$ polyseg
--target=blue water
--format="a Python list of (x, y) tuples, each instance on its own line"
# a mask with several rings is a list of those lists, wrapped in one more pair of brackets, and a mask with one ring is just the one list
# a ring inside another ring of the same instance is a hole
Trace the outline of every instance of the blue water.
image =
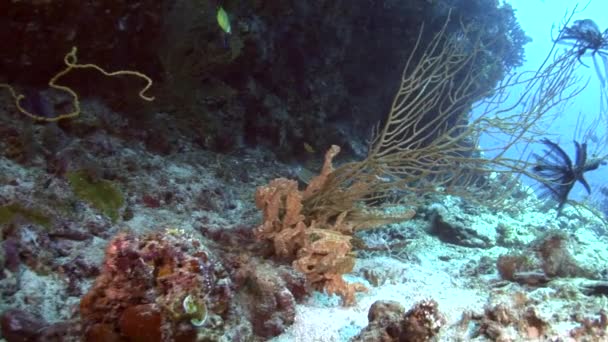
[[(576, 20), (585, 19), (593, 19), (602, 31), (608, 28), (608, 1), (604, 0), (586, 1), (558, 0), (511, 0), (505, 2), (510, 4), (516, 11), (516, 16), (522, 28), (533, 40), (525, 46), (525, 62), (516, 72), (535, 70), (542, 64), (553, 45), (552, 36), (556, 37), (560, 26), (566, 15), (572, 12), (578, 3), (577, 11), (574, 15), (570, 24)], [(576, 76), (580, 78), (579, 84), (588, 83), (585, 89), (563, 108), (556, 112), (557, 118), (546, 130), (551, 140), (556, 141), (573, 157), (574, 153), (574, 147), (573, 140), (582, 141), (582, 137), (576, 131), (577, 121), (581, 121), (584, 128), (589, 128), (594, 120), (600, 116), (600, 100), (601, 87), (590, 56), (583, 56), (582, 61), (590, 67), (580, 66), (576, 72)], [(593, 189), (602, 185), (606, 185), (606, 174), (608, 167), (604, 166), (598, 170), (586, 173), (586, 177), (591, 184)], [(589, 140), (589, 154), (608, 155), (608, 147), (605, 142), (597, 144)], [(605, 118), (595, 130), (595, 135), (600, 138), (606, 136), (608, 123)], [(582, 199), (586, 194), (584, 189), (578, 184), (571, 193), (571, 198)], [(481, 145), (491, 146), (494, 142), (487, 138)], [(556, 47), (563, 50), (571, 47), (561, 44)], [(539, 151), (540, 147), (534, 151)]]

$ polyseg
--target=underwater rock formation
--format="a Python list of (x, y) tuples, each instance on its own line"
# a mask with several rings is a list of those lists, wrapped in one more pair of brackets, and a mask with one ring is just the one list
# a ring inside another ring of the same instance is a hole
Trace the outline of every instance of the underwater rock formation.
[(83, 296), (80, 303), (80, 311), (83, 327), (83, 335), (87, 341), (108, 341), (123, 338), (134, 341), (195, 341), (200, 335), (217, 341), (225, 332), (225, 321), (230, 320), (228, 311), (232, 297), (229, 278), (216, 259), (199, 241), (176, 229), (169, 230), (140, 237), (128, 234), (119, 234), (109, 243), (101, 273), (88, 293)]
[[(461, 24), (475, 27), (488, 49), (484, 63), (501, 66), (490, 71), (479, 80), (483, 87), (491, 88), (507, 69), (522, 64), (522, 47), (527, 41), (509, 5), (498, 6), (494, 0), (474, 1), (451, 0), (435, 1), (324, 1), (306, 2), (291, 0), (278, 3), (262, 1), (222, 1), (221, 5), (230, 22), (231, 31), (229, 36), (216, 21), (217, 1), (149, 0), (108, 2), (96, 0), (87, 3), (72, 0), (66, 1), (3, 2), (0, 7), (6, 18), (0, 25), (0, 37), (5, 44), (0, 48), (0, 72), (9, 82), (30, 89), (33, 94), (44, 93), (48, 79), (61, 67), (61, 57), (74, 46), (78, 46), (81, 60), (100, 64), (109, 70), (136, 69), (150, 76), (157, 86), (152, 91), (159, 99), (152, 107), (172, 114), (175, 120), (182, 122), (180, 129), (201, 136), (200, 145), (218, 151), (231, 151), (245, 144), (263, 144), (274, 147), (282, 159), (305, 159), (310, 156), (304, 147), (304, 142), (319, 150), (333, 143), (343, 146), (346, 153), (364, 153), (364, 148), (352, 141), (352, 135), (367, 139), (369, 126), (381, 119), (392, 98), (399, 76), (396, 72), (410, 52), (421, 24), (425, 22), (424, 42), (428, 42), (444, 21), (451, 7), (456, 18), (450, 30), (461, 30)], [(102, 96), (127, 115), (141, 119), (141, 104), (125, 101), (120, 90), (130, 91), (136, 85), (131, 81), (110, 84), (81, 74), (70, 76), (69, 82), (84, 96)]]
[(540, 286), (556, 278), (578, 277), (592, 279), (597, 278), (603, 271), (602, 266), (594, 265), (584, 265), (579, 262), (573, 257), (573, 253), (575, 242), (565, 234), (560, 232), (552, 231), (544, 234), (527, 246), (527, 250), (501, 255), (497, 261), (497, 268), (500, 275), (503, 279), (531, 286)]
[(438, 310), (438, 306), (436, 302), (432, 300), (425, 300), (415, 304), (408, 312), (397, 302), (393, 301), (376, 301), (370, 308), (368, 314), (369, 323), (367, 327), (351, 340), (354, 342), (374, 342), (378, 341), (387, 342), (420, 342), (431, 341), (445, 323), (445, 320)]

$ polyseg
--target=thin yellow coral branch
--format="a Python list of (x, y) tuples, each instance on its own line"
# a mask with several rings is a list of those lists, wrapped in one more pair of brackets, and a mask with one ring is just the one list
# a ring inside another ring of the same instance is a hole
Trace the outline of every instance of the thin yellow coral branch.
[(111, 77), (126, 75), (135, 76), (144, 79), (147, 83), (145, 87), (138, 93), (139, 97), (146, 101), (153, 101), (154, 97), (145, 94), (154, 82), (146, 74), (131, 70), (120, 70), (111, 72), (107, 71), (95, 64), (78, 64), (77, 53), (77, 48), (73, 47), (64, 57), (64, 62), (66, 67), (51, 78), (48, 83), (49, 87), (66, 92), (72, 96), (73, 111), (53, 117), (45, 117), (30, 112), (21, 105), (21, 101), (25, 99), (25, 95), (17, 93), (11, 85), (6, 83), (0, 83), (0, 88), (4, 88), (8, 90), (14, 99), (17, 109), (23, 114), (37, 121), (52, 122), (77, 117), (81, 112), (78, 94), (74, 90), (68, 87), (56, 83), (59, 79), (74, 69), (94, 69), (106, 76)]

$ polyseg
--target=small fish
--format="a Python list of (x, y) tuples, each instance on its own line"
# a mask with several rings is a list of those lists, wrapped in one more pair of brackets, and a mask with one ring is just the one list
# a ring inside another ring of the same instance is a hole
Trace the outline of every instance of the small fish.
[(223, 47), (226, 48), (230, 48), (230, 46), (229, 41), (230, 43), (231, 27), (229, 17), (227, 13), (223, 8), (222, 6), (219, 6), (217, 12), (216, 18), (219, 26), (223, 31)]
[(229, 18), (227, 13), (223, 8), (222, 6), (219, 6), (217, 12), (217, 20), (218, 24), (223, 31), (228, 34), (231, 34), (231, 27)]

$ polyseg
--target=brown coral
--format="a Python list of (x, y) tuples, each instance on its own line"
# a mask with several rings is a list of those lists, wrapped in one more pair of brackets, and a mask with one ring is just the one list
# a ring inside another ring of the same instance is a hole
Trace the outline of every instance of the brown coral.
[(471, 320), (476, 321), (477, 327), (471, 337), (476, 338), (482, 335), (494, 341), (513, 341), (513, 329), (527, 340), (539, 340), (541, 337), (546, 336), (550, 329), (549, 323), (540, 318), (535, 307), (524, 305), (520, 307), (513, 306), (502, 303), (492, 305), (488, 305), (482, 315), (470, 313), (463, 315), (462, 325), (469, 324)]
[(431, 341), (438, 333), (440, 329), (445, 323), (445, 318), (439, 313), (437, 303), (433, 300), (424, 300), (417, 303), (406, 313), (403, 307), (398, 302), (392, 301), (377, 301), (373, 303), (369, 310), (368, 315), (369, 324), (351, 341), (358, 342), (372, 342), (370, 341), (391, 342), (401, 341), (406, 342), (420, 342)]
[(235, 276), (240, 302), (245, 303), (247, 310), (244, 311), (252, 325), (253, 333), (264, 338), (274, 337), (282, 333), (295, 322), (296, 312), (296, 302), (301, 299), (307, 294), (304, 276), (284, 265), (277, 265), (265, 261), (260, 263), (257, 259), (242, 258), (239, 262), (239, 266)]
[(404, 318), (401, 323), (401, 332), (399, 341), (416, 342), (422, 342), (431, 340), (439, 331), (441, 327), (445, 324), (445, 318), (439, 313), (437, 301), (432, 300), (423, 300), (417, 304), (406, 313)]

